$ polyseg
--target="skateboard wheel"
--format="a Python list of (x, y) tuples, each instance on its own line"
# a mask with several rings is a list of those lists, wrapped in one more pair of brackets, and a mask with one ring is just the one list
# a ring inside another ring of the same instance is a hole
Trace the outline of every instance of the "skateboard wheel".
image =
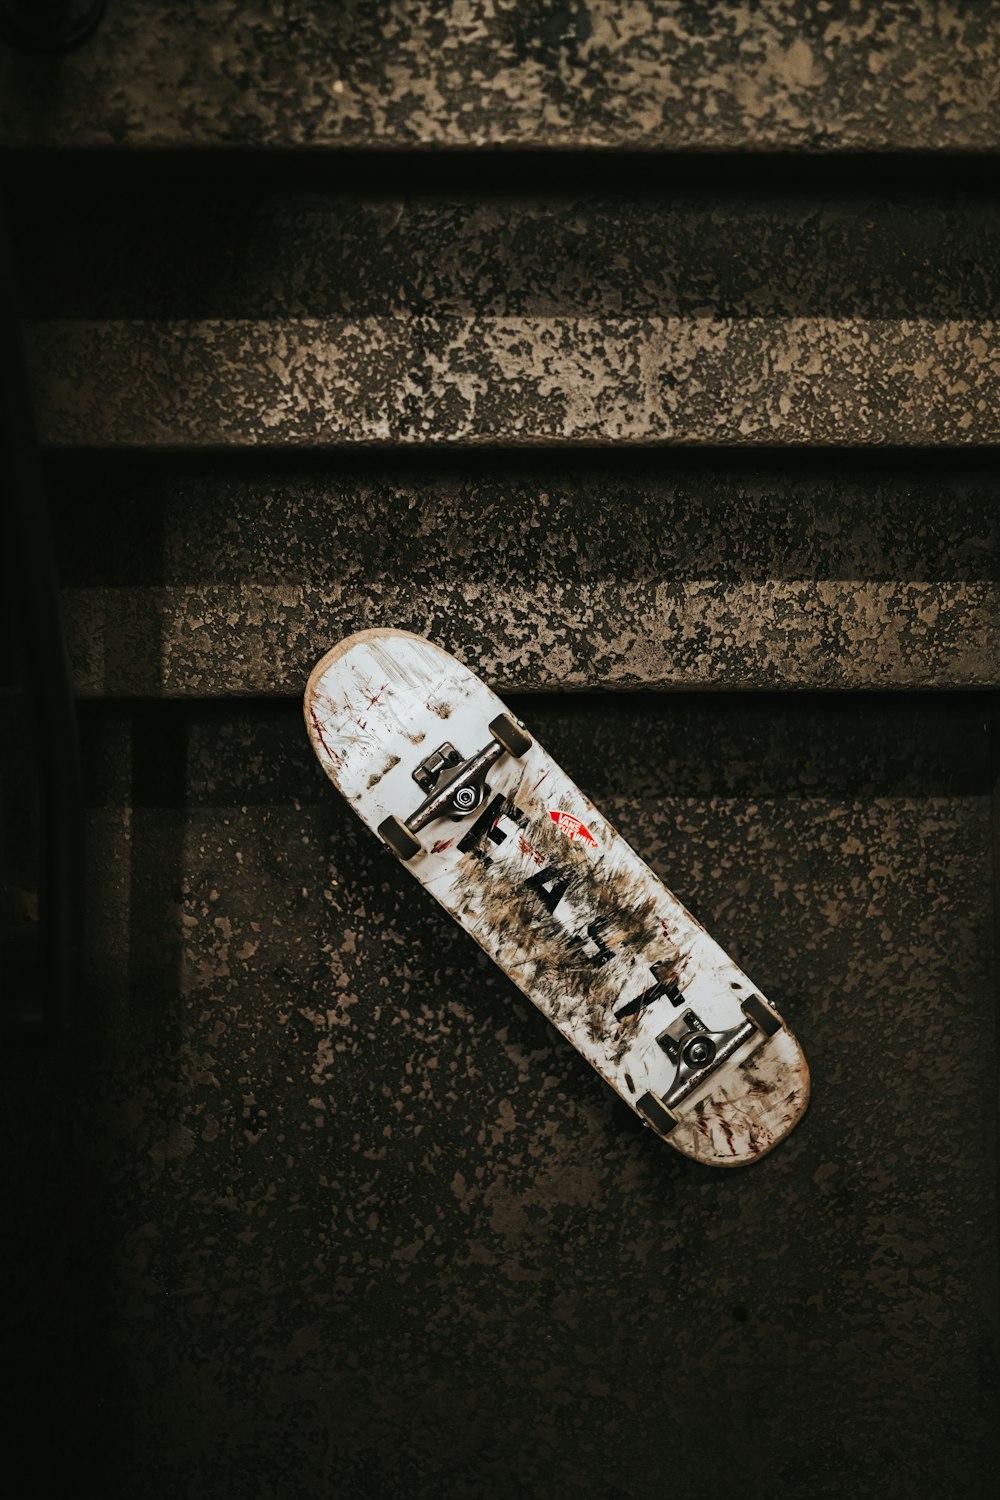
[(659, 1135), (666, 1136), (678, 1125), (678, 1118), (654, 1093), (646, 1092), (638, 1099), (635, 1107), (646, 1123)]
[(743, 1001), (741, 1007), (748, 1019), (762, 1032), (768, 1037), (782, 1029), (783, 1023), (780, 1017), (758, 996), (754, 995)]
[(403, 821), (392, 814), (379, 825), (378, 832), (383, 841), (405, 862), (422, 850), (421, 841), (415, 836)]
[(494, 737), (513, 758), (521, 758), (531, 747), (533, 742), (531, 736), (508, 714), (504, 713), (495, 718), (489, 725), (490, 732)]

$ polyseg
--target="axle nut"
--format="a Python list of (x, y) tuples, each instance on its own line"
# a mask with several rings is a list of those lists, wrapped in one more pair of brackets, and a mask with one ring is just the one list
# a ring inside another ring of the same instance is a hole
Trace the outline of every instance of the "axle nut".
[(696, 1034), (683, 1043), (682, 1056), (686, 1064), (692, 1068), (700, 1068), (708, 1065), (713, 1061), (716, 1050), (714, 1042), (704, 1035)]

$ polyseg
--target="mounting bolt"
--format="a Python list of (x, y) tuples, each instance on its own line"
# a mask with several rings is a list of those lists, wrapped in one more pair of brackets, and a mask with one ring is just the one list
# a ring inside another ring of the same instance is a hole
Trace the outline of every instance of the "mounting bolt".
[(715, 1045), (710, 1039), (702, 1036), (696, 1035), (685, 1044), (682, 1050), (683, 1057), (688, 1066), (694, 1068), (705, 1066), (711, 1063), (715, 1055)]

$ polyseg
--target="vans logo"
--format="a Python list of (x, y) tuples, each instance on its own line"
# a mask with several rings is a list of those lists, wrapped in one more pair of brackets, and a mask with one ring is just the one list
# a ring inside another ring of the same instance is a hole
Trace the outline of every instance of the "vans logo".
[(597, 841), (590, 831), (580, 820), (570, 813), (560, 810), (550, 810), (549, 815), (552, 820), (571, 840), (576, 839), (593, 847), (597, 847)]

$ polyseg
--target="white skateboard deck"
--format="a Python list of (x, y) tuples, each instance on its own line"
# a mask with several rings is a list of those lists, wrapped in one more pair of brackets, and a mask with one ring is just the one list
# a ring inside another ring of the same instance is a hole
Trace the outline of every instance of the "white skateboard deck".
[[(653, 1131), (681, 1153), (702, 1163), (729, 1167), (756, 1161), (784, 1137), (804, 1113), (809, 1097), (809, 1067), (795, 1038), (759, 991), (540, 746), (522, 734), (500, 700), (462, 663), (421, 637), (395, 630), (366, 630), (339, 643), (313, 669), (305, 694), (305, 719), (313, 747), (328, 776), (370, 829), (404, 841), (407, 867)], [(490, 732), (501, 714), (513, 731)]]

